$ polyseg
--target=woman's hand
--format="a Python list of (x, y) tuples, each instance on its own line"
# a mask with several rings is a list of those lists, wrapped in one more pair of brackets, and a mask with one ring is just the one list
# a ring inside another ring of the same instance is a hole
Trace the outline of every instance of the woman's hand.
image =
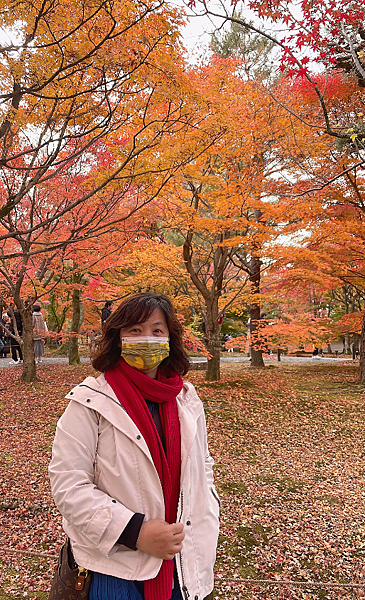
[(143, 523), (137, 540), (136, 547), (158, 558), (165, 560), (172, 560), (177, 553), (182, 549), (182, 542), (185, 536), (183, 529), (183, 525), (179, 523), (170, 524), (161, 519), (154, 519)]

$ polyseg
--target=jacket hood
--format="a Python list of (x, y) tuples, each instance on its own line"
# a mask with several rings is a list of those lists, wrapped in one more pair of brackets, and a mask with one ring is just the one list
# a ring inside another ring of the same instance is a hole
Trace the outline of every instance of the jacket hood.
[[(66, 396), (67, 399), (79, 402), (98, 412), (107, 418), (106, 413), (112, 411), (114, 415), (115, 407), (126, 412), (122, 406), (113, 389), (107, 382), (103, 373), (99, 377), (95, 378), (90, 376), (72, 389)], [(197, 419), (203, 411), (203, 407), (194, 387), (191, 383), (184, 381), (182, 390), (177, 397), (178, 407), (188, 412), (191, 418)]]
[[(135, 439), (141, 432), (122, 406), (112, 388), (107, 382), (103, 373), (99, 377), (95, 378), (90, 376), (78, 385), (73, 388), (66, 396), (67, 399), (75, 401), (96, 412), (107, 420), (131, 439)], [(182, 474), (184, 473), (191, 447), (194, 440), (197, 428), (197, 422), (199, 418), (204, 412), (203, 406), (192, 384), (184, 381), (183, 387), (177, 398), (177, 404), (180, 428), (183, 433), (181, 451), (182, 459), (181, 468)], [(144, 441), (142, 448), (146, 455), (150, 455), (147, 443)]]

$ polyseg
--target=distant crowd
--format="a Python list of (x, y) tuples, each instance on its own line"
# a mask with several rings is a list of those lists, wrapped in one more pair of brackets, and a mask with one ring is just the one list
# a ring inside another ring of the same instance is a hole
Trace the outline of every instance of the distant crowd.
[[(11, 355), (10, 365), (18, 365), (23, 363), (23, 354), (21, 346), (19, 342), (23, 332), (23, 322), (20, 312), (11, 306), (8, 310), (3, 312), (0, 321), (0, 358), (6, 359), (10, 353)], [(42, 314), (40, 305), (36, 304), (33, 307), (32, 319), (33, 329), (33, 339), (35, 359), (37, 364), (42, 362), (42, 358), (44, 355), (44, 344), (46, 335), (48, 331), (47, 325)]]
[[(0, 359), (5, 359), (10, 358), (9, 365), (21, 365), (23, 362), (23, 351), (20, 342), (23, 332), (23, 321), (20, 313), (12, 304), (8, 310), (4, 310), (1, 316), (0, 323)], [(45, 343), (48, 332), (48, 326), (43, 316), (40, 304), (34, 304), (32, 316), (34, 352), (36, 364), (40, 364), (45, 353)], [(113, 307), (113, 302), (107, 301), (103, 307), (101, 313), (101, 331), (103, 331), (105, 321), (111, 315)], [(95, 351), (98, 340), (98, 334), (97, 330), (93, 329), (87, 334), (91, 355)], [(58, 341), (62, 342), (62, 335)]]

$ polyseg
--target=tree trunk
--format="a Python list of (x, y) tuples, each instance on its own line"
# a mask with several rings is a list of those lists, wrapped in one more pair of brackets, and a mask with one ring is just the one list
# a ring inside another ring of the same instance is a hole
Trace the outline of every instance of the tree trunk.
[[(263, 368), (265, 366), (262, 355), (263, 353), (260, 343), (255, 343), (256, 332), (259, 332), (260, 322), (261, 310), (260, 301), (251, 304), (250, 309), (251, 357), (251, 367)], [(250, 263), (249, 277), (251, 284), (253, 293), (259, 295), (260, 291), (261, 261), (257, 256), (252, 256)]]
[(22, 332), (23, 340), (22, 348), (23, 358), (23, 369), (21, 377), (21, 381), (30, 382), (37, 381), (33, 337), (32, 305), (21, 312), (23, 323), (23, 334)]
[(348, 333), (346, 333), (344, 337), (344, 353), (345, 355), (349, 355), (351, 354), (350, 339), (350, 334)]
[(23, 326), (22, 337), (17, 337), (17, 339), (21, 348), (23, 356), (23, 363), (22, 374), (20, 378), (23, 381), (29, 383), (37, 380), (34, 350), (32, 312), (33, 314), (33, 300), (31, 299), (26, 302), (22, 300), (16, 289), (13, 295), (14, 302), (22, 318)]
[(218, 320), (218, 295), (215, 295), (210, 302), (206, 302), (205, 326), (206, 330), (205, 335), (205, 343), (208, 351), (211, 357), (208, 361), (206, 375), (206, 381), (216, 381), (220, 380), (220, 332), (221, 326)]
[(250, 305), (250, 317), (251, 349), (251, 367), (263, 368), (265, 366), (262, 355), (263, 353), (262, 348), (256, 347), (255, 340), (255, 335), (258, 330), (259, 332), (260, 316), (260, 305)]
[(207, 339), (207, 348), (212, 357), (208, 361), (206, 375), (205, 379), (208, 381), (216, 381), (220, 380), (220, 346), (219, 331), (213, 333), (208, 341)]
[[(68, 353), (69, 365), (80, 364), (79, 350), (78, 343), (78, 337), (80, 329), (81, 323), (81, 292), (79, 288), (74, 288), (72, 294), (72, 321), (69, 344), (69, 351)], [(73, 279), (75, 283), (80, 283), (80, 275), (75, 275)]]
[(360, 337), (359, 334), (355, 334), (357, 333), (353, 334), (352, 353), (352, 357), (354, 361), (358, 356), (359, 354)]
[(361, 383), (365, 384), (365, 311), (364, 313), (362, 327), (360, 339), (360, 349), (359, 353), (360, 363), (360, 379)]

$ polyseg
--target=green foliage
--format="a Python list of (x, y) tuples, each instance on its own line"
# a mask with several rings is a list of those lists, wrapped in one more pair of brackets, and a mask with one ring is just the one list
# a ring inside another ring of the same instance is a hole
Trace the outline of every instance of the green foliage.
[[(276, 59), (274, 52), (274, 44), (265, 38), (251, 31), (238, 23), (230, 22), (230, 26), (228, 30), (223, 29), (213, 34), (211, 40), (211, 45), (214, 53), (223, 58), (234, 57), (242, 62), (241, 69), (247, 78), (260, 79), (268, 79), (272, 77), (274, 71)], [(236, 18), (241, 19), (242, 15), (238, 13)]]
[(61, 301), (55, 294), (49, 295), (49, 303), (47, 307), (47, 311), (48, 313), (46, 318), (47, 324), (49, 331), (53, 331), (59, 333), (61, 332), (66, 320), (67, 313), (69, 312), (71, 307), (68, 301), (70, 300), (70, 291), (67, 291), (63, 297)]
[(225, 316), (223, 319), (221, 330), (221, 334), (230, 334), (234, 336), (239, 334), (244, 335), (247, 330), (247, 323), (249, 319), (249, 315), (247, 307), (242, 307), (242, 311), (239, 312), (235, 310), (226, 311)]

